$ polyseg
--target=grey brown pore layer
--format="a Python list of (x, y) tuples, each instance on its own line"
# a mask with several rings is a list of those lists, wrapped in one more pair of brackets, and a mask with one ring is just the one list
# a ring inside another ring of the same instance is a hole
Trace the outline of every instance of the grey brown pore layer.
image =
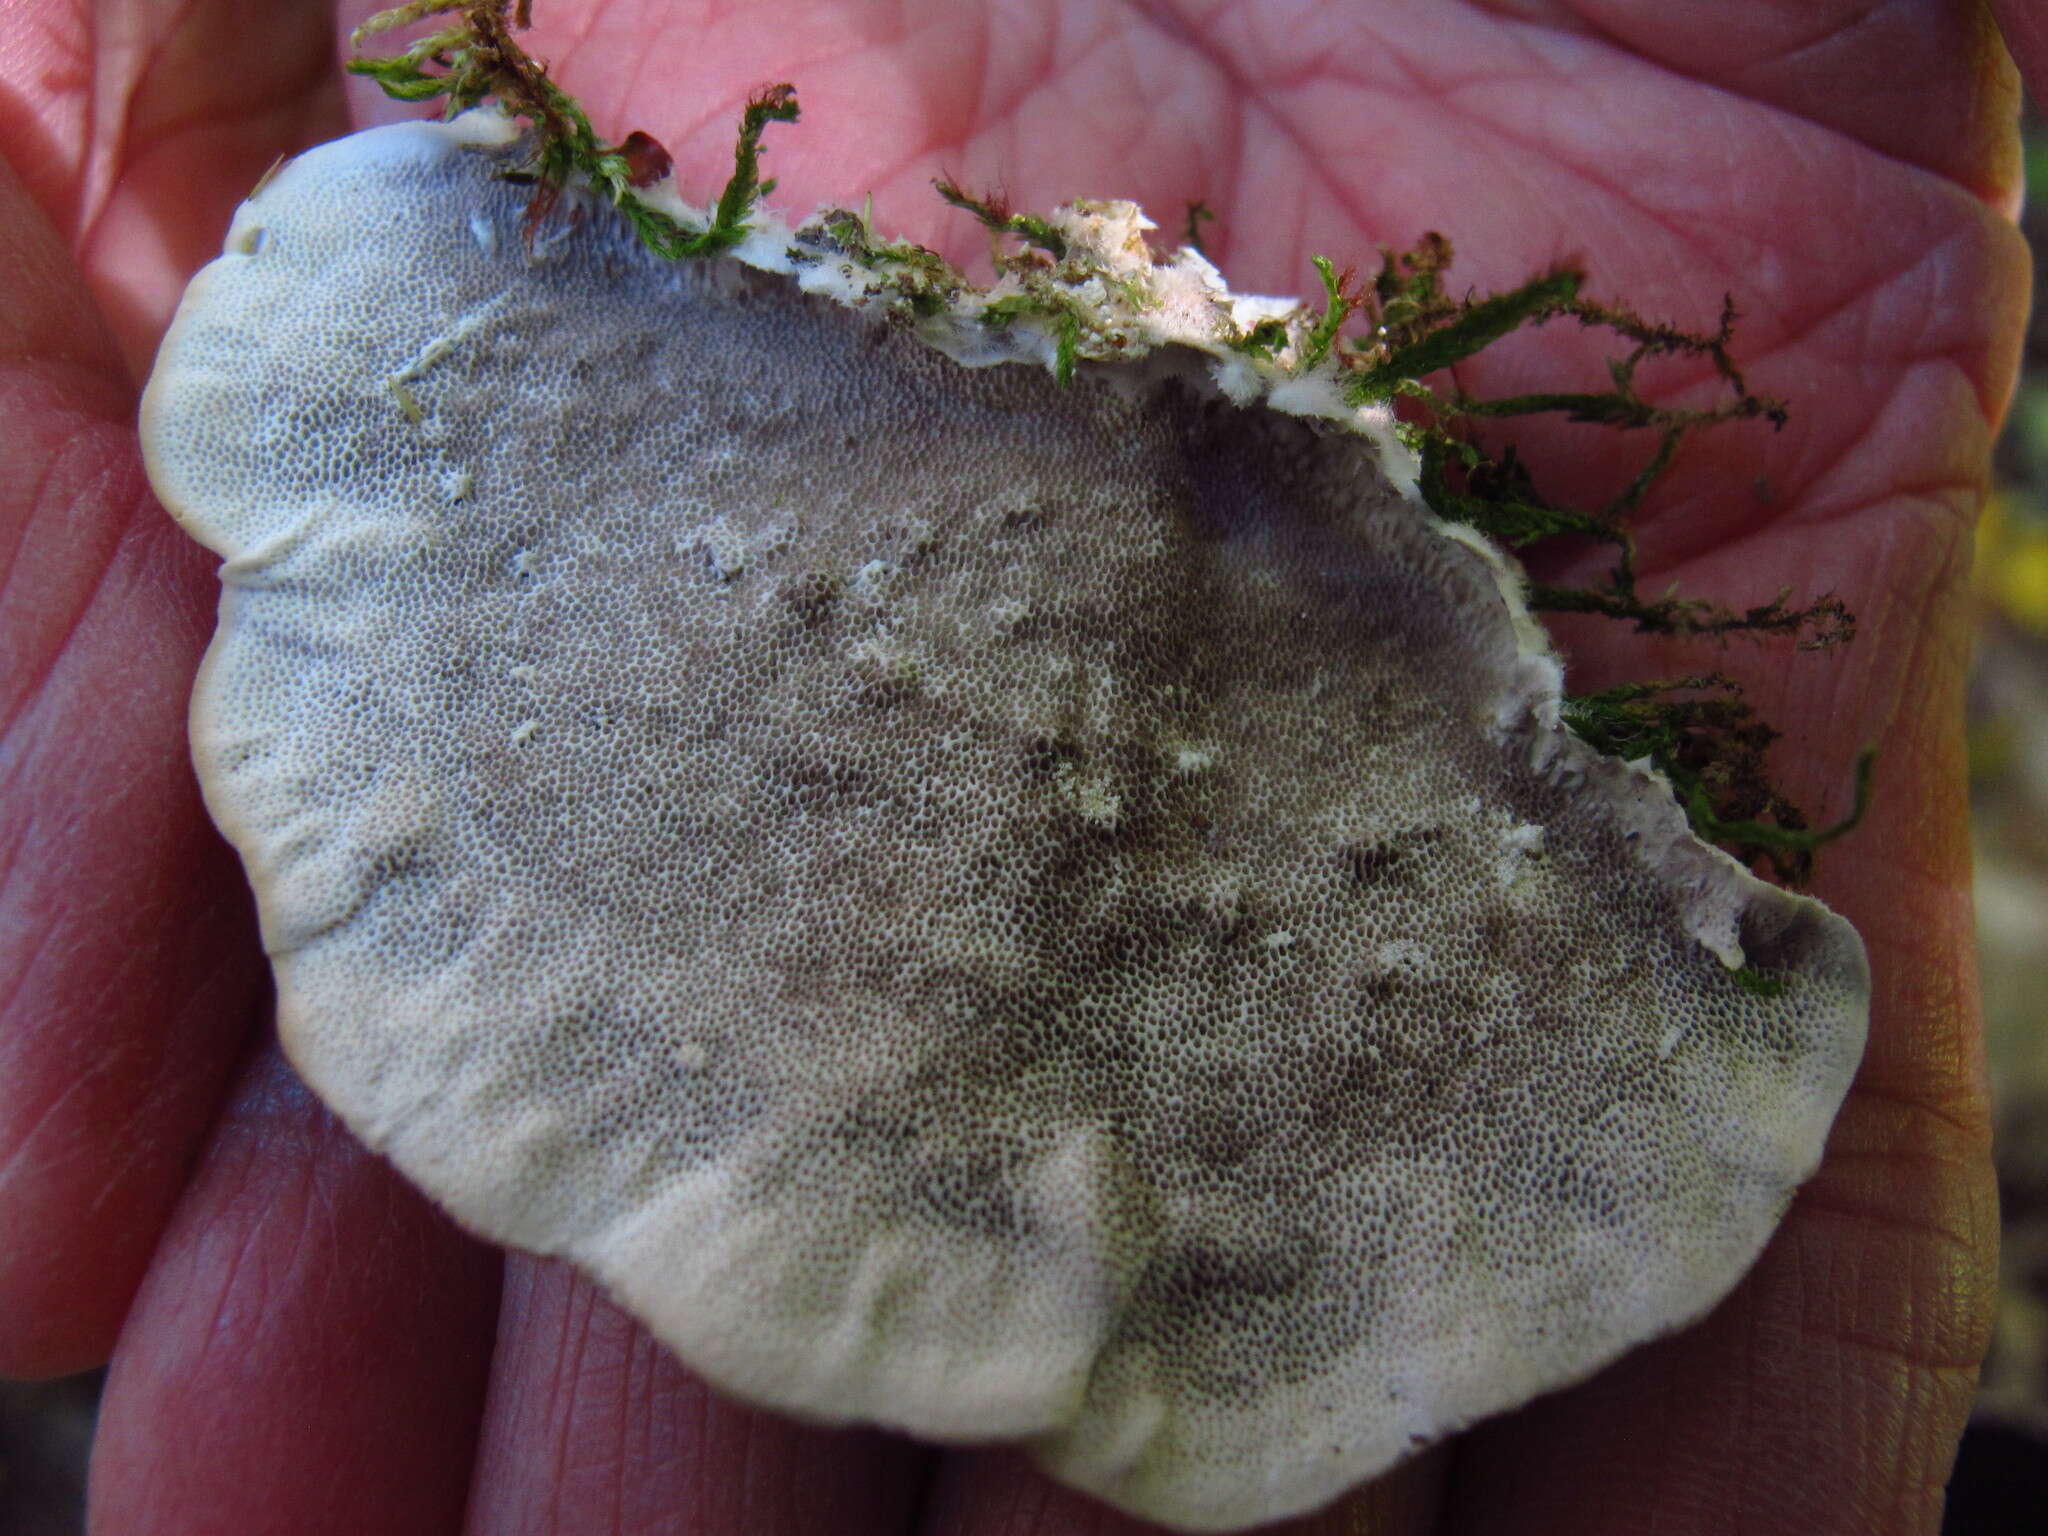
[[(1226, 1530), (1313, 1507), (1435, 1437), (1572, 1380), (1711, 1306), (1747, 1268), (1818, 1152), (1862, 1046), (1868, 977), (1853, 930), (1693, 841), (1658, 780), (1585, 750), (1556, 726), (1557, 675), (1499, 557), (1449, 533), (1389, 483), (1367, 438), (1218, 396), (1206, 357), (1179, 347), (1060, 386), (1038, 367), (961, 367), (909, 333), (733, 261), (662, 265), (601, 208), (543, 225), (528, 251), (502, 133), (414, 125), (361, 135), (303, 156), (260, 193), (184, 301), (144, 411), (151, 472), (168, 507), (225, 560), (220, 625), (193, 707), (205, 791), (258, 891), (291, 1057), (352, 1126), (478, 1232), (582, 1264), (701, 1373), (745, 1397), (823, 1419), (877, 1421), (941, 1439), (1027, 1438), (1052, 1472), (1146, 1517)], [(1764, 998), (1730, 979), (1742, 956), (1785, 984)]]

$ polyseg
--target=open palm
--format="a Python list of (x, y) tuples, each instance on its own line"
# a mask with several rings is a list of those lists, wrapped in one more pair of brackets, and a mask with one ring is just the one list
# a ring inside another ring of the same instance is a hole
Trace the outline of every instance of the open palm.
[[(1750, 383), (1791, 405), (1790, 426), (1733, 428), (1690, 447), (1640, 524), (1647, 591), (1672, 581), (1731, 603), (1835, 590), (1862, 616), (1862, 638), (1839, 657), (1715, 656), (1793, 736), (1780, 769), (1798, 798), (1835, 813), (1858, 745), (1884, 751), (1872, 823), (1828, 854), (1817, 889), (1863, 931), (1876, 973), (1871, 1046), (1824, 1163), (1746, 1283), (1705, 1322), (1427, 1457), (1299, 1530), (1931, 1531), (1986, 1330), (1995, 1223), (1974, 1012), (1959, 725), (1967, 535), (2015, 360), (2026, 268), (2009, 216), (2015, 185), (2014, 86), (1986, 19), (1964, 3), (1373, 0), (757, 0), (551, 0), (530, 42), (612, 136), (640, 126), (669, 145), (685, 188), (723, 181), (738, 101), (765, 81), (796, 80), (806, 123), (770, 139), (784, 208), (874, 193), (877, 224), (965, 256), (979, 240), (927, 192), (938, 169), (1036, 205), (1079, 193), (1132, 197), (1165, 215), (1198, 198), (1218, 213), (1207, 244), (1239, 290), (1298, 291), (1313, 253), (1364, 260), (1435, 228), (1458, 242), (1460, 280), (1502, 287), (1561, 257), (1584, 265), (1591, 293), (1702, 326), (1735, 294)], [(211, 560), (168, 525), (141, 481), (132, 422), (138, 379), (189, 271), (213, 252), (232, 206), (276, 154), (406, 110), (340, 86), (329, 6), (11, 0), (0, 69), (0, 558), (5, 558), (0, 951), (0, 1370), (44, 1374), (113, 1359), (93, 1479), (99, 1531), (921, 1533), (1004, 1536), (1136, 1529), (999, 1452), (942, 1455), (882, 1435), (816, 1432), (717, 1400), (570, 1272), (471, 1243), (364, 1152), (305, 1094), (266, 1039), (264, 970), (238, 871), (205, 822), (184, 756), (183, 701), (212, 617)], [(1585, 685), (1698, 666), (1636, 638), (1572, 630), (1563, 637)], [(1543, 428), (1528, 444), (1562, 494), (1618, 484), (1643, 449), (1603, 442), (1595, 459)], [(1464, 378), (1480, 388), (1585, 377), (1596, 355), (1557, 332)], [(2007, 39), (2025, 64), (2048, 65), (2048, 30), (2011, 7)]]

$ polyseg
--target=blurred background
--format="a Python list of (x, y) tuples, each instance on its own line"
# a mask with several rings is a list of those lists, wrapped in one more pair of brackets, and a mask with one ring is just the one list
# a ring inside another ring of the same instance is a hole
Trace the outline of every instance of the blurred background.
[(1952, 1480), (1945, 1536), (1991, 1536), (2048, 1531), (2048, 304), (2048, 120), (2035, 108), (2025, 122), (2028, 205), (2022, 224), (2034, 251), (2036, 301), (2014, 408), (1997, 453), (1995, 491), (1978, 530), (1975, 573), (1976, 625), (1968, 721), (1979, 942), (2002, 1217), (2001, 1292), (1996, 1334), (1983, 1371), (1974, 1417)]
[[(2003, 1227), (2000, 1310), (1972, 1421), (1952, 1477), (1944, 1536), (2044, 1536), (2048, 1531), (2048, 302), (2048, 120), (2034, 110), (2026, 121), (2028, 208), (2022, 224), (2034, 251), (2036, 303), (2014, 409), (1997, 454), (1996, 487), (1977, 537), (1975, 651), (1968, 724), (1977, 873), (1976, 897)], [(0, 1383), (0, 1536), (77, 1536), (82, 1529), (84, 1473), (101, 1373), (46, 1383)]]

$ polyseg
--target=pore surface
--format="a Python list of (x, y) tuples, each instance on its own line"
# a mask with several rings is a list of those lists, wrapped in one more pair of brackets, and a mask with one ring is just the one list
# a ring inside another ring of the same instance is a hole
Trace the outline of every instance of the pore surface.
[[(1028, 1436), (1057, 1473), (1156, 1519), (1220, 1529), (1305, 1509), (1449, 1429), (1568, 1381), (1712, 1304), (1751, 1261), (1819, 1147), (1860, 1049), (1866, 985), (1860, 944), (1841, 921), (1692, 843), (1660, 786), (1558, 731), (1550, 663), (1524, 651), (1500, 562), (1444, 533), (1387, 482), (1364, 438), (1219, 398), (1191, 351), (1055, 380), (1023, 366), (961, 368), (908, 333), (733, 261), (661, 265), (596, 207), (521, 234), (528, 191), (499, 177), (514, 150), (420, 125), (362, 135), (301, 158), (254, 199), (180, 311), (145, 408), (153, 477), (177, 516), (226, 559), (221, 625), (194, 708), (208, 800), (252, 872), (294, 1061), (360, 1133), (481, 1232), (585, 1264), (700, 1371), (758, 1401), (949, 1437)], [(1782, 988), (1760, 996), (1730, 979), (1735, 945)]]

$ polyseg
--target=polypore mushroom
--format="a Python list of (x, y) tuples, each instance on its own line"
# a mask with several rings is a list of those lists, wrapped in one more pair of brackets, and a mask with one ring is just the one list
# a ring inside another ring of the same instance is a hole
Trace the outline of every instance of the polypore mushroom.
[(224, 560), (220, 626), (198, 686), (192, 735), (209, 802), (255, 884), (291, 1059), (355, 1130), (479, 1233), (582, 1265), (700, 1373), (752, 1401), (949, 1440), (1023, 1438), (1057, 1477), (1187, 1529), (1227, 1529), (1309, 1508), (1457, 1427), (1566, 1383), (1710, 1308), (1748, 1267), (1819, 1151), (1862, 1047), (1868, 978), (1854, 931), (1695, 839), (1657, 774), (1594, 752), (1559, 725), (1560, 674), (1506, 557), (1426, 512), (1385, 411), (1353, 411), (1324, 383), (1260, 370), (1218, 339), (1277, 307), (1232, 297), (1196, 255), (1154, 263), (1127, 205), (1070, 209), (1056, 225), (1111, 281), (1078, 284), (1091, 342), (1130, 361), (1078, 364), (1062, 314), (976, 319), (985, 296), (909, 306), (831, 228), (761, 225), (731, 257), (664, 263), (600, 200), (529, 223), (510, 127), (480, 116), (362, 133), (299, 158), (251, 198), (180, 309), (144, 405), (150, 472), (167, 507)]

